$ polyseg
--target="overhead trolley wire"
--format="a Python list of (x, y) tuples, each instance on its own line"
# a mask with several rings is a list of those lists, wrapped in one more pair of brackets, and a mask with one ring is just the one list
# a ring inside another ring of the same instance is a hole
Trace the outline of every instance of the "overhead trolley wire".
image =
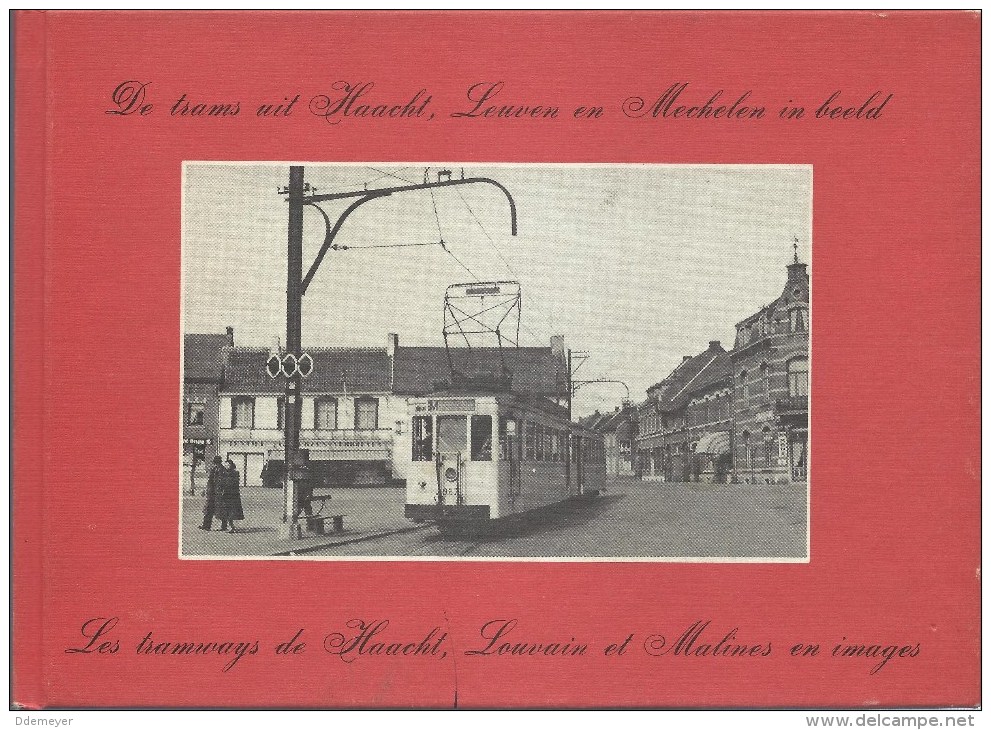
[(519, 280), (520, 276), (513, 268), (497, 246), (485, 227), (477, 216), (468, 202), (460, 190), (456, 191), (472, 217), (488, 240), (490, 247), (494, 250), (508, 270)]

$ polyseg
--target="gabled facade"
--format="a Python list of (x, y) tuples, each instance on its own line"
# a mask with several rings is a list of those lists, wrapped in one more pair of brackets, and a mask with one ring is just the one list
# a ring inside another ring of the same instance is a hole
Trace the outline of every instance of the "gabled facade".
[(707, 351), (687, 357), (664, 378), (647, 391), (648, 398), (638, 406), (638, 432), (635, 440), (636, 464), (640, 478), (651, 480), (762, 483), (804, 482), (808, 479), (809, 377), (809, 278), (806, 265), (795, 261), (787, 267), (787, 281), (780, 297), (736, 325), (735, 347), (727, 353), (717, 341), (710, 342)]
[(736, 344), (730, 355), (733, 369), (734, 417), (734, 470), (736, 479), (747, 483), (804, 482), (808, 477), (809, 373), (809, 278), (806, 265), (796, 261), (787, 267), (787, 280), (781, 297), (737, 324)]
[(233, 347), (234, 341), (233, 328), (228, 327), (225, 334), (201, 333), (185, 334), (183, 340), (183, 390), (181, 419), (183, 444), (183, 479), (196, 479), (198, 475), (205, 479), (206, 467), (218, 453), (218, 423), (219, 391), (223, 378), (223, 357), (226, 349)]

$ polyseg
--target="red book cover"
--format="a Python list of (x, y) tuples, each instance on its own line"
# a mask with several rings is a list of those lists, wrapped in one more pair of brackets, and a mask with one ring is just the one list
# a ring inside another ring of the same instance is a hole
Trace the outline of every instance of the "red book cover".
[(118, 707), (443, 708), (972, 708), (980, 705), (980, 14), (971, 12), (17, 12), (13, 22), (13, 263), (12, 708)]

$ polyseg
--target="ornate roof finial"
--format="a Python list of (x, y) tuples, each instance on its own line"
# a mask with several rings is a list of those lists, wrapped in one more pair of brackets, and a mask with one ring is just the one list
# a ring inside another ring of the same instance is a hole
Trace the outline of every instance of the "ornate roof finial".
[(795, 264), (799, 263), (798, 256), (798, 244), (799, 240), (796, 235), (793, 240), (794, 240), (793, 246), (794, 250), (794, 262)]

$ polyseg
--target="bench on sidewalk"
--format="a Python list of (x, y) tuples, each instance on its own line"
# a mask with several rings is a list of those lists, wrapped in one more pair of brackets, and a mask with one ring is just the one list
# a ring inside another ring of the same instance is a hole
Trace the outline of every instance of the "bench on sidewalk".
[(328, 522), (332, 532), (342, 532), (344, 528), (343, 524), (344, 514), (335, 515), (334, 514), (323, 515), (305, 516), (306, 526), (307, 531), (314, 534), (323, 535), (328, 533)]

